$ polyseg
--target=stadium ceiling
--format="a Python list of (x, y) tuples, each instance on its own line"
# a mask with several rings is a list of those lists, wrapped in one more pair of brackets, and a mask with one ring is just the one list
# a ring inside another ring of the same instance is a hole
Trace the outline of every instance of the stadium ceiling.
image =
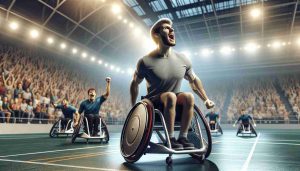
[[(251, 38), (262, 39), (280, 36), (292, 36), (299, 29), (300, 23), (298, 15), (300, 9), (298, 8), (299, 0), (107, 0), (103, 4), (103, 0), (1, 0), (0, 7), (5, 13), (6, 20), (17, 15), (22, 17), (54, 32), (69, 40), (75, 41), (96, 51), (105, 55), (111, 55), (130, 47), (131, 45), (127, 35), (132, 29), (121, 24), (112, 13), (110, 5), (113, 3), (119, 3), (122, 7), (122, 15), (134, 22), (148, 28), (159, 18), (167, 17), (173, 20), (177, 36), (177, 41), (180, 45), (213, 44), (223, 40), (230, 41), (237, 41)], [(254, 8), (258, 8), (262, 9), (262, 14), (258, 19), (254, 19), (249, 15), (249, 11)]]

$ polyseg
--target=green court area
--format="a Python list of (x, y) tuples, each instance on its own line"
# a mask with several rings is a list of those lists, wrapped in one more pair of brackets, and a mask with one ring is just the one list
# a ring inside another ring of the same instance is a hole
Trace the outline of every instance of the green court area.
[(145, 154), (136, 164), (127, 164), (120, 154), (119, 143), (120, 133), (111, 133), (111, 138), (109, 144), (101, 144), (97, 142), (89, 142), (88, 144), (84, 141), (71, 144), (70, 138), (49, 138), (47, 134), (5, 135), (0, 135), (0, 170), (6, 171), (29, 170), (42, 170), (46, 171), (51, 170), (150, 170), (179, 170), (192, 171), (196, 170), (215, 171), (256, 171), (260, 170), (265, 171), (300, 171), (300, 130), (258, 130), (258, 137), (250, 138), (242, 137), (235, 137), (235, 130), (224, 130), (224, 136), (213, 136), (213, 149), (209, 158), (202, 164), (187, 155), (174, 155), (173, 165), (168, 167), (165, 163), (165, 159), (168, 155), (152, 154)]

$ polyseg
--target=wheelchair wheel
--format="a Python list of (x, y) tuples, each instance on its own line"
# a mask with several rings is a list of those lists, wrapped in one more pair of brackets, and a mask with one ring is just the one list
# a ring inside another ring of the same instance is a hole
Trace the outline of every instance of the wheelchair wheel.
[(56, 133), (58, 132), (59, 126), (59, 120), (55, 122), (52, 127), (49, 134), (50, 137), (53, 138), (58, 136)]
[(102, 142), (107, 143), (109, 142), (109, 137), (110, 139), (109, 134), (106, 123), (105, 122), (102, 118), (101, 121), (102, 122), (101, 125), (102, 125), (101, 129), (105, 134), (106, 135), (104, 139), (103, 138)]
[[(200, 148), (203, 146), (205, 146), (206, 150), (207, 150), (204, 156), (201, 154), (196, 153), (190, 154), (193, 158), (195, 158), (201, 162), (210, 155), (212, 147), (212, 140), (209, 126), (205, 118), (200, 110), (197, 106), (194, 106), (194, 117), (191, 124), (191, 129), (188, 134), (188, 139), (194, 144), (196, 148)], [(199, 131), (197, 127), (197, 123), (196, 120), (198, 120), (200, 127), (201, 134)], [(201, 141), (201, 137), (202, 135), (202, 139)], [(202, 145), (202, 141), (203, 139), (203, 143)]]
[(72, 135), (72, 139), (71, 142), (74, 143), (80, 132), (81, 127), (82, 127), (83, 122), (83, 118), (84, 117), (80, 116), (78, 124), (74, 127), (74, 131)]
[(120, 143), (121, 154), (127, 162), (133, 163), (139, 160), (140, 158), (144, 153), (150, 141), (152, 133), (152, 129), (154, 120), (153, 116), (154, 114), (154, 110), (153, 106), (149, 102), (143, 101), (144, 102), (139, 102), (132, 108), (127, 117), (125, 121), (121, 136)]

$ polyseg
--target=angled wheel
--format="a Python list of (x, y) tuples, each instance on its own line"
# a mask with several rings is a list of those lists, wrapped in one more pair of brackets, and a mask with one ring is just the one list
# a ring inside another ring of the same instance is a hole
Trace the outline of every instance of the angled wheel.
[(80, 132), (83, 122), (83, 118), (84, 117), (80, 116), (78, 124), (74, 127), (74, 133), (73, 131), (71, 142), (74, 143)]
[(122, 132), (120, 141), (120, 145), (121, 153), (125, 160), (128, 162), (132, 163), (138, 161), (143, 154), (144, 154), (146, 149), (148, 145), (152, 134), (152, 130), (153, 124), (154, 118), (153, 120), (154, 109), (151, 103), (146, 101), (141, 101), (143, 102), (138, 102), (131, 110), (128, 115), (125, 121)]
[[(203, 155), (198, 153), (194, 153), (190, 154), (193, 158), (195, 158), (200, 161), (202, 161), (210, 155), (212, 147), (212, 141), (210, 129), (208, 124), (205, 118), (199, 108), (195, 105), (194, 108), (194, 117), (191, 124), (192, 129), (189, 131), (188, 135), (188, 139), (194, 144), (196, 148), (200, 148), (203, 146), (206, 148), (206, 152), (203, 157)], [(198, 120), (199, 126), (200, 124), (200, 128), (201, 134), (198, 129), (196, 120)], [(201, 139), (202, 136), (202, 141)]]
[(59, 120), (55, 122), (52, 127), (49, 133), (49, 136), (52, 138), (57, 137), (57, 133), (59, 128)]
[(110, 138), (107, 126), (104, 120), (102, 118), (101, 121), (102, 122), (101, 125), (102, 125), (101, 129), (104, 133), (106, 135), (104, 139), (103, 138), (102, 142), (107, 143), (109, 142), (109, 138)]

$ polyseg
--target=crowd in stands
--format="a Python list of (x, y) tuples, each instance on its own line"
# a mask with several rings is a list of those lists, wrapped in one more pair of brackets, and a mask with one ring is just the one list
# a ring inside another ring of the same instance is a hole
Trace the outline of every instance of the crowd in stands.
[(248, 78), (235, 81), (232, 88), (233, 94), (227, 113), (227, 120), (232, 121), (238, 118), (242, 109), (245, 109), (246, 113), (252, 114), (255, 119), (269, 119), (288, 120), (289, 113), (288, 113), (284, 104), (281, 100), (279, 95), (276, 90), (274, 86), (274, 79), (265, 77), (259, 77), (257, 78)]
[[(0, 45), (0, 71), (1, 75), (0, 82), (0, 122), (22, 122), (31, 123), (33, 119), (43, 123), (44, 118), (49, 120), (46, 122), (51, 122), (61, 116), (62, 112), (54, 108), (53, 104), (61, 103), (63, 98), (67, 98), (72, 105), (78, 108), (81, 101), (86, 98), (87, 90), (91, 87), (95, 87), (97, 90), (97, 80), (93, 80), (87, 75), (72, 66), (70, 63), (59, 60), (43, 53), (39, 53), (34, 49), (23, 48), (6, 45)], [(118, 98), (112, 96), (104, 107), (104, 110), (109, 117), (120, 118), (124, 103), (120, 102)], [(101, 94), (99, 90), (97, 94)]]
[(286, 76), (280, 77), (278, 80), (280, 84), (284, 91), (284, 93), (292, 107), (293, 112), (297, 115), (298, 119), (300, 119), (300, 80), (299, 75), (288, 75)]

